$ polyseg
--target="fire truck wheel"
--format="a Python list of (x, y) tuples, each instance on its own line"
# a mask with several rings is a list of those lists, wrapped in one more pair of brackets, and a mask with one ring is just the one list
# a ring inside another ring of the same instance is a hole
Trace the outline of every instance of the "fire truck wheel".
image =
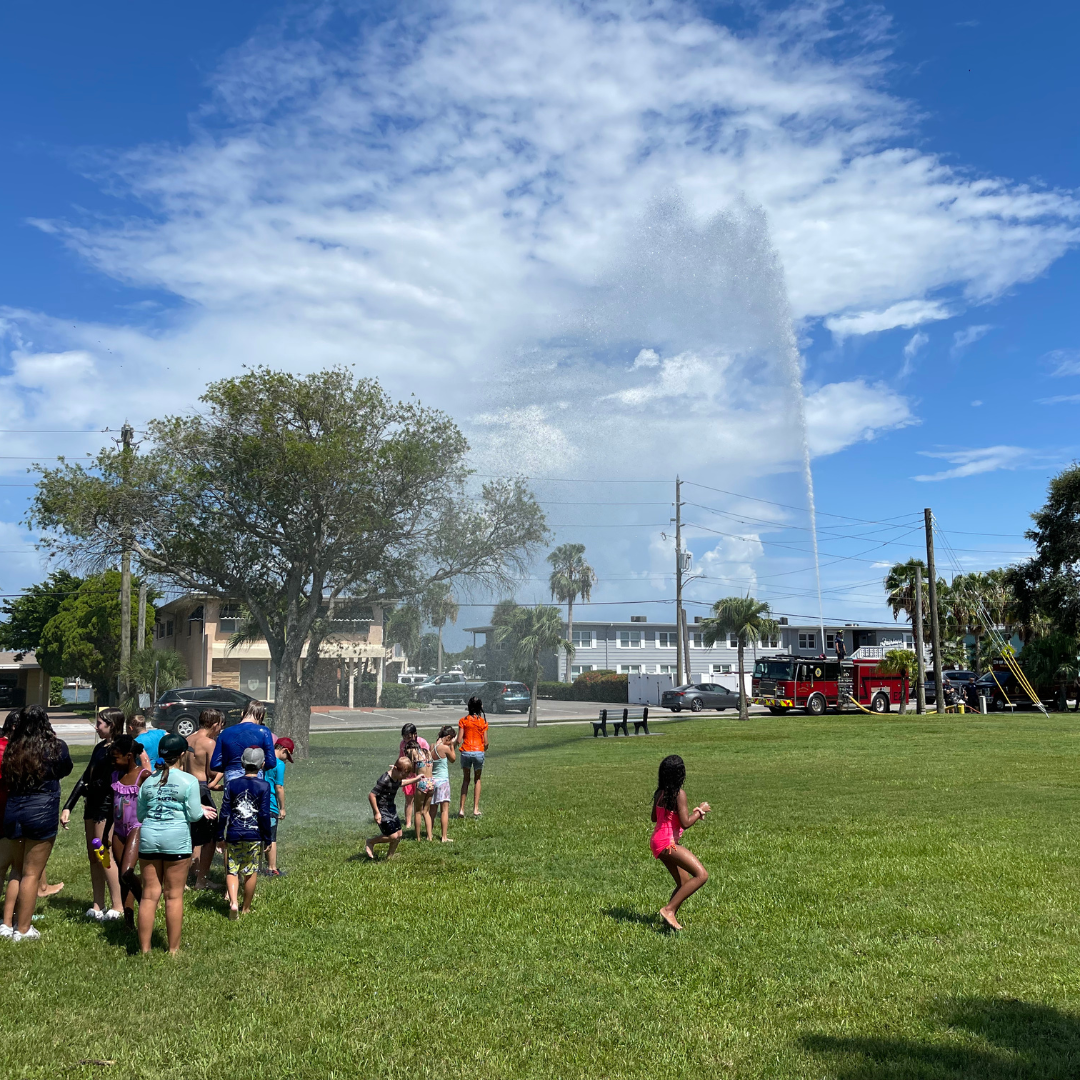
[(827, 704), (825, 697), (819, 693), (813, 693), (807, 701), (806, 706), (807, 715), (820, 716), (826, 712)]
[(691, 711), (696, 713), (702, 711), (704, 705), (701, 698), (693, 698), (690, 704)]
[(890, 703), (889, 698), (884, 694), (880, 693), (875, 695), (871, 703), (871, 711), (881, 714), (890, 712)]

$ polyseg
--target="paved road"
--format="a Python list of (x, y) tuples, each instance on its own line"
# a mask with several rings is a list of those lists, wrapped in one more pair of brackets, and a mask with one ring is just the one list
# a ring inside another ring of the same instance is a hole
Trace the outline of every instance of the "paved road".
[[(430, 706), (423, 709), (340, 709), (313, 712), (311, 716), (311, 732), (316, 735), (337, 732), (362, 731), (398, 731), (405, 722), (413, 722), (424, 736), (445, 724), (455, 725), (463, 711), (460, 705), (448, 706)], [(538, 720), (540, 724), (586, 724), (597, 717), (604, 704), (591, 702), (540, 701), (538, 705)], [(53, 727), (59, 737), (71, 745), (93, 745), (95, 738), (93, 723), (73, 713), (50, 710)], [(488, 718), (491, 726), (524, 726), (527, 722), (527, 714), (493, 714)], [(650, 715), (650, 723), (676, 720), (676, 714), (658, 710)], [(768, 710), (752, 706), (751, 713), (762, 713)], [(606, 707), (619, 710), (625, 706), (612, 704)], [(735, 714), (730, 712), (722, 715), (730, 717)], [(689, 714), (681, 714), (680, 718), (685, 719)], [(699, 715), (719, 715), (707, 712)]]

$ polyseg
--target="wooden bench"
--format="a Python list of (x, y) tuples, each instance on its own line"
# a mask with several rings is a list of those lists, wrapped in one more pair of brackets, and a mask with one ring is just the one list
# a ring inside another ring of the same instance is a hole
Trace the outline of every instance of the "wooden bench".
[(650, 734), (648, 727), (648, 706), (639, 708), (607, 709), (600, 710), (598, 722), (593, 720), (594, 738), (602, 732), (605, 738), (608, 734), (607, 729), (608, 722), (612, 724), (614, 736), (617, 737), (621, 727), (623, 735), (628, 736), (628, 722), (633, 721), (636, 735), (643, 729), (646, 735)]

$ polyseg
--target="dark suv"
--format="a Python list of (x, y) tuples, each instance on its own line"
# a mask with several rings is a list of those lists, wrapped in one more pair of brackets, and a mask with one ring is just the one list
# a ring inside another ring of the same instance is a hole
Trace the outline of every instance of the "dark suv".
[(512, 710), (524, 713), (529, 711), (531, 700), (531, 692), (525, 683), (499, 680), (484, 683), (473, 693), (481, 699), (485, 712), (504, 713)]
[[(216, 709), (224, 714), (226, 727), (239, 723), (248, 704), (259, 700), (241, 692), (216, 686), (181, 688), (165, 692), (159, 697), (153, 712), (153, 722), (155, 727), (187, 737), (199, 727), (199, 714), (205, 709)], [(266, 726), (273, 728), (273, 703), (267, 703)]]

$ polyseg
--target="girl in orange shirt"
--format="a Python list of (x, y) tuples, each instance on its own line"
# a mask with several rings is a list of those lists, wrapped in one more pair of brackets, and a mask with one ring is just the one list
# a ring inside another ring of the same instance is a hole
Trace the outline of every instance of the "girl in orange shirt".
[(481, 788), (481, 778), (488, 742), (487, 730), (488, 725), (480, 697), (472, 697), (468, 704), (468, 715), (459, 720), (459, 742), (461, 746), (460, 754), (463, 774), (458, 818), (465, 818), (465, 803), (470, 781), (470, 773), (475, 772), (474, 801), (473, 818), (482, 817), (479, 807)]

